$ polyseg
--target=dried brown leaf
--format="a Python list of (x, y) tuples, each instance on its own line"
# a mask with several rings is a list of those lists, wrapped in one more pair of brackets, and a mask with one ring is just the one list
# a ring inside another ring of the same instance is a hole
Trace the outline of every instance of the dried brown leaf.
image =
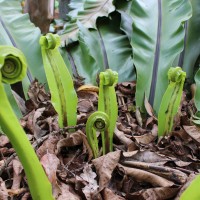
[(58, 196), (61, 192), (61, 190), (57, 182), (56, 172), (59, 164), (60, 164), (60, 160), (53, 154), (48, 153), (46, 154), (42, 157), (40, 161), (46, 173), (49, 180), (52, 184), (53, 188), (53, 195), (55, 198), (58, 197)]
[(143, 122), (142, 117), (140, 111), (138, 107), (136, 107), (135, 116), (140, 127), (144, 126), (143, 125)]
[(27, 188), (20, 188), (16, 189), (8, 189), (8, 192), (9, 196), (17, 196), (25, 192), (27, 192)]
[(115, 168), (116, 167), (120, 157), (120, 151), (114, 151), (116, 152), (111, 152), (105, 155), (100, 157), (93, 160), (92, 161), (96, 169), (97, 173), (99, 176), (99, 189), (101, 190), (105, 188), (108, 184), (111, 178), (112, 173)]
[(157, 126), (158, 125), (154, 124), (152, 131), (148, 133), (144, 134), (140, 136), (133, 136), (138, 143), (144, 144), (148, 144), (155, 140), (157, 137), (157, 133), (158, 131)]
[(93, 111), (94, 111), (94, 106), (91, 100), (83, 99), (81, 100), (79, 100), (78, 105), (78, 111), (83, 113), (87, 113)]
[(55, 149), (56, 151), (57, 144), (59, 140), (59, 137), (55, 135), (50, 135), (47, 140), (45, 140), (41, 146), (37, 149), (37, 154), (39, 158), (43, 158), (41, 157), (44, 156), (47, 152), (51, 154), (55, 154)]
[(22, 172), (23, 168), (19, 160), (15, 159), (14, 159), (12, 163), (13, 165), (13, 183), (11, 189), (15, 190), (20, 189), (20, 185), (22, 178)]
[(183, 126), (183, 127), (186, 132), (192, 139), (200, 144), (200, 128), (196, 126)]
[(153, 117), (155, 120), (156, 118), (152, 107), (148, 101), (148, 99), (147, 99), (145, 94), (145, 98), (144, 102), (145, 108), (149, 116)]
[(153, 188), (140, 190), (139, 192), (132, 193), (127, 195), (126, 198), (126, 199), (130, 200), (134, 199), (143, 200), (164, 200), (173, 198), (176, 194), (178, 192), (179, 188), (163, 187), (159, 187), (157, 188)]
[(83, 180), (87, 182), (86, 186), (82, 189), (83, 193), (84, 193), (87, 200), (93, 200), (93, 194), (94, 196), (96, 192), (97, 194), (98, 188), (99, 187), (96, 180), (95, 179), (97, 175), (92, 170), (91, 165), (86, 164), (83, 170), (83, 172), (84, 173), (80, 174), (80, 176)]
[(44, 108), (40, 108), (35, 111), (33, 118), (33, 125), (32, 123), (33, 127), (34, 135), (36, 139), (41, 137), (45, 135), (47, 132), (47, 131), (43, 129), (38, 125), (38, 121), (40, 117), (41, 117), (43, 112), (44, 112), (45, 108), (43, 107)]
[(0, 147), (3, 147), (10, 143), (10, 142), (7, 136), (5, 135), (1, 135), (0, 138)]
[(107, 188), (106, 187), (103, 191), (103, 199), (106, 200), (125, 200), (125, 198), (121, 197), (118, 195), (114, 194), (114, 193), (111, 189)]
[(137, 149), (137, 147), (135, 143), (129, 138), (125, 136), (125, 134), (121, 131), (119, 131), (116, 127), (114, 132), (116, 137), (119, 139), (121, 143), (125, 145), (127, 149), (127, 151), (133, 151)]
[(150, 163), (163, 162), (173, 161), (177, 159), (173, 158), (173, 159), (164, 155), (159, 154), (150, 150), (148, 150), (140, 151), (142, 150), (133, 152), (133, 155), (129, 156), (125, 154), (127, 153), (123, 153), (121, 159), (122, 161), (122, 159), (128, 161), (138, 161)]
[(61, 195), (56, 199), (59, 200), (81, 200), (81, 198), (74, 192), (73, 188), (69, 185), (67, 185), (63, 183), (62, 182), (60, 187), (61, 189)]
[(134, 168), (126, 167), (120, 164), (118, 164), (119, 169), (124, 171), (126, 175), (130, 176), (136, 180), (140, 182), (146, 182), (151, 184), (156, 187), (158, 186), (161, 187), (170, 187), (174, 185), (175, 184), (171, 181), (169, 181), (166, 179), (152, 173), (148, 172), (147, 171)]
[(80, 86), (77, 90), (78, 92), (81, 91), (94, 92), (99, 92), (99, 88), (97, 86), (89, 85), (84, 85)]
[(163, 166), (159, 166), (155, 163), (156, 164), (152, 163), (153, 164), (143, 162), (133, 161), (123, 161), (122, 164), (127, 166), (144, 170), (154, 174), (158, 175), (167, 179), (175, 182), (181, 184), (185, 183), (187, 179), (187, 175), (181, 171), (179, 170), (168, 167)]
[(9, 195), (8, 194), (8, 193), (5, 183), (0, 176), (0, 200), (7, 200)]
[(83, 143), (82, 134), (83, 133), (79, 130), (74, 133), (70, 134), (70, 136), (66, 138), (60, 140), (57, 144), (57, 153), (59, 153), (62, 147), (71, 147), (75, 146), (80, 145)]
[(134, 82), (121, 82), (123, 83), (119, 83), (117, 86), (118, 89), (122, 94), (127, 95), (133, 95), (135, 92), (136, 83)]
[(21, 200), (28, 200), (30, 198), (30, 194), (31, 193), (27, 192), (22, 196)]

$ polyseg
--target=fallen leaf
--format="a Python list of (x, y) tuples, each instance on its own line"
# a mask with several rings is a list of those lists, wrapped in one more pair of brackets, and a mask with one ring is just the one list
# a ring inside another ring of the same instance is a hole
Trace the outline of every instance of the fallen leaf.
[(96, 192), (97, 194), (98, 188), (99, 187), (96, 180), (95, 179), (97, 175), (92, 171), (91, 166), (91, 165), (86, 164), (83, 170), (83, 172), (84, 173), (80, 174), (80, 176), (83, 180), (87, 182), (87, 184), (82, 190), (85, 195), (86, 199), (89, 200), (93, 200), (93, 194), (94, 196)]
[(145, 96), (144, 105), (147, 112), (149, 116), (153, 117), (156, 121), (157, 120), (155, 116), (154, 111), (152, 107), (148, 101), (147, 97), (146, 99), (146, 94)]
[(133, 95), (135, 93), (136, 83), (134, 82), (121, 82), (123, 83), (119, 83), (117, 86), (118, 89), (122, 94), (127, 95)]
[(116, 127), (114, 132), (115, 134), (115, 135), (120, 141), (120, 142), (126, 146), (128, 152), (129, 151), (133, 151), (137, 149), (137, 147), (135, 143), (130, 138), (126, 137), (124, 133), (121, 131), (119, 131)]
[(146, 200), (165, 200), (173, 198), (175, 196), (179, 189), (178, 187), (173, 188), (169, 187), (158, 187), (156, 188), (144, 189), (134, 193), (128, 194), (126, 195), (126, 199), (129, 200), (136, 199), (141, 200), (139, 199)]
[(117, 165), (120, 158), (120, 152), (122, 151), (114, 151), (116, 152), (111, 152), (105, 155), (100, 157), (93, 160), (92, 161), (96, 169), (97, 173), (99, 176), (99, 190), (101, 190), (105, 188), (108, 184), (111, 178), (112, 173), (115, 168)]
[(45, 135), (47, 132), (47, 131), (43, 129), (38, 125), (38, 121), (40, 117), (41, 117), (43, 112), (44, 112), (45, 108), (43, 107), (44, 108), (40, 108), (36, 110), (33, 116), (33, 125), (32, 123), (33, 127), (34, 135), (36, 139), (41, 137)]
[(143, 121), (142, 118), (141, 113), (138, 107), (136, 107), (135, 116), (140, 127), (144, 126), (143, 125)]
[(5, 183), (0, 176), (0, 200), (7, 200), (9, 195), (8, 194), (7, 187), (6, 189)]
[(9, 196), (13, 197), (11, 196), (17, 196), (25, 192), (27, 192), (27, 188), (19, 188), (17, 189), (8, 189), (8, 192)]
[(21, 200), (28, 200), (30, 198), (30, 194), (31, 193), (27, 192), (22, 196)]
[(46, 154), (42, 157), (40, 161), (46, 173), (49, 180), (52, 184), (53, 190), (53, 195), (56, 199), (58, 196), (61, 192), (61, 190), (57, 182), (56, 172), (59, 164), (60, 164), (60, 161), (55, 154), (52, 154), (48, 153)]
[(196, 126), (183, 126), (183, 127), (186, 132), (192, 139), (200, 144), (200, 128)]
[(148, 133), (144, 134), (140, 136), (133, 136), (138, 143), (141, 144), (139, 143), (144, 144), (148, 144), (155, 140), (157, 138), (158, 128), (157, 130), (157, 126), (158, 125), (154, 124), (152, 131), (151, 131)]
[(131, 167), (144, 170), (149, 172), (160, 176), (179, 184), (183, 184), (185, 183), (187, 179), (187, 175), (179, 170), (164, 166), (159, 166), (155, 164), (145, 163), (146, 162), (130, 161), (124, 161), (120, 163), (122, 164)]
[(81, 200), (81, 198), (76, 194), (71, 186), (63, 183), (62, 182), (60, 187), (61, 191), (61, 195), (56, 199), (59, 200)]
[(16, 159), (13, 159), (12, 163), (13, 167), (13, 181), (11, 189), (13, 190), (17, 190), (20, 189), (20, 185), (22, 178), (22, 172), (23, 168), (20, 161)]
[(8, 144), (10, 143), (10, 142), (7, 136), (5, 135), (1, 135), (0, 138), (0, 147), (4, 147)]
[(78, 92), (81, 91), (86, 91), (95, 92), (99, 92), (99, 88), (97, 86), (89, 85), (84, 85), (80, 86), (77, 90)]
[(55, 149), (56, 151), (57, 144), (59, 140), (59, 136), (54, 135), (50, 135), (37, 150), (36, 153), (37, 151), (37, 156), (41, 159), (47, 152), (51, 154), (55, 154)]
[(82, 134), (83, 133), (79, 130), (74, 133), (70, 134), (70, 136), (66, 138), (59, 140), (57, 144), (57, 153), (59, 153), (62, 147), (71, 147), (75, 146), (80, 145), (83, 143)]
[(150, 150), (143, 150), (145, 151), (138, 150), (140, 151), (135, 151), (134, 150), (133, 155), (128, 156), (126, 152), (125, 152), (121, 155), (123, 155), (120, 159), (122, 162), (123, 160), (130, 161), (136, 161), (134, 160), (148, 163), (154, 163), (158, 162), (156, 163), (162, 162), (162, 163), (164, 162), (178, 160), (174, 158), (167, 157), (164, 155), (159, 154), (156, 152), (154, 152)]
[(92, 102), (90, 101), (92, 100), (83, 99), (81, 100), (79, 100), (78, 104), (78, 108), (77, 108), (79, 112), (87, 113), (93, 111), (94, 111), (94, 106)]
[(157, 186), (162, 187), (170, 187), (174, 185), (174, 183), (173, 182), (159, 176), (152, 173), (148, 172), (144, 170), (134, 168), (126, 167), (120, 164), (118, 164), (119, 169), (123, 170), (124, 171), (126, 175), (130, 176), (136, 180), (140, 182), (145, 182), (149, 183), (154, 186), (157, 187)]
[(106, 200), (125, 200), (125, 198), (121, 197), (118, 195), (114, 194), (114, 193), (111, 189), (107, 188), (106, 187), (103, 191), (103, 199)]

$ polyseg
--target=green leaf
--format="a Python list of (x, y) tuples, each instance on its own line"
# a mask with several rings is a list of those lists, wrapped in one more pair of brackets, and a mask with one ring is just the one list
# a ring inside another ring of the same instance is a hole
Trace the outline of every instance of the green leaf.
[(40, 37), (40, 42), (42, 51), (42, 55), (46, 74), (51, 94), (51, 100), (54, 107), (58, 114), (59, 118), (59, 126), (62, 128), (68, 125), (69, 126), (74, 126), (76, 125), (77, 117), (77, 103), (78, 101), (71, 76), (59, 51), (58, 48), (60, 44), (60, 39), (58, 35), (54, 35), (50, 33), (46, 34), (48, 35)]
[(151, 0), (153, 1), (145, 0), (134, 0), (131, 6), (130, 13), (129, 13), (133, 20), (132, 29), (133, 27), (132, 39), (131, 43), (133, 48), (133, 58), (137, 73), (136, 103), (140, 108), (144, 109), (143, 104), (145, 94), (149, 99), (149, 101), (157, 113), (159, 108), (162, 97), (168, 84), (167, 76), (167, 72), (171, 66), (176, 56), (182, 51), (184, 43), (184, 30), (183, 23), (191, 17), (192, 10), (189, 0)]
[(200, 193), (199, 189), (200, 181), (200, 175), (197, 175), (195, 179), (191, 182), (189, 186), (182, 194), (180, 198), (180, 200), (188, 200), (190, 199), (195, 200), (199, 200), (200, 198)]
[(96, 85), (97, 74), (103, 71), (107, 68), (111, 69), (118, 72), (119, 76), (119, 82), (126, 81), (130, 81), (135, 79), (135, 74), (133, 65), (132, 54), (132, 50), (128, 39), (126, 35), (121, 31), (119, 26), (120, 22), (120, 15), (117, 13), (113, 13), (111, 16), (112, 19), (106, 18), (101, 18), (97, 23), (97, 29), (92, 29), (88, 30), (80, 23), (78, 23), (80, 31), (79, 34), (79, 45), (77, 44), (69, 49), (71, 55), (77, 67), (78, 74), (85, 78), (85, 83), (91, 83)]
[(183, 62), (183, 69), (187, 74), (187, 78), (191, 79), (193, 82), (194, 76), (194, 67), (198, 57), (200, 54), (200, 1), (198, 0), (190, 0), (192, 7), (192, 12), (193, 10), (192, 16), (188, 22), (187, 21), (186, 36), (186, 43), (185, 48), (183, 53), (184, 53), (183, 57), (181, 62)]
[(178, 111), (180, 104), (183, 90), (183, 86), (185, 81), (186, 74), (180, 67), (176, 67), (174, 68), (170, 68), (168, 72), (169, 85), (168, 86), (163, 96), (160, 107), (158, 115), (158, 136), (164, 136), (169, 134), (173, 128), (174, 118)]
[[(27, 14), (22, 14), (21, 1), (19, 0), (0, 0), (0, 16), (4, 24), (10, 35), (17, 47), (18, 48), (22, 51), (27, 59), (28, 65), (28, 67), (33, 77), (37, 77), (37, 78), (40, 82), (45, 83), (46, 79), (44, 71), (39, 43), (39, 39), (41, 35), (39, 28), (37, 28), (30, 22), (29, 15)], [(0, 34), (4, 34), (5, 36), (5, 27), (4, 29), (0, 23)], [(4, 41), (4, 45), (6, 42), (6, 44), (10, 43), (11, 44), (9, 41)], [(0, 44), (3, 44), (3, 42), (0, 38)], [(7, 38), (6, 40), (10, 39), (7, 33)]]
[(4, 87), (4, 89), (5, 91), (10, 104), (11, 105), (13, 110), (15, 113), (15, 114), (19, 120), (22, 116), (22, 114), (21, 110), (20, 110), (18, 105), (12, 92), (10, 85), (5, 84)]
[(71, 10), (67, 15), (70, 19), (72, 19), (76, 17), (79, 11), (83, 11), (84, 9), (84, 4), (85, 0), (71, 0), (69, 4), (68, 5)]
[(105, 16), (109, 16), (107, 15), (115, 10), (115, 8), (112, 2), (114, 1), (112, 0), (95, 0), (97, 1), (92, 0), (88, 0), (84, 2), (84, 10), (81, 10), (77, 12), (77, 16), (71, 21), (66, 23), (65, 25), (65, 29), (61, 36), (61, 38), (62, 42), (67, 44), (71, 42), (76, 41), (78, 37), (78, 31), (77, 20), (81, 22), (86, 28), (95, 28), (96, 26), (96, 20), (98, 17)]
[[(10, 46), (1, 46), (0, 49), (0, 95), (0, 125), (3, 131), (8, 137), (20, 160), (24, 168), (31, 194), (34, 199), (45, 199), (53, 200), (52, 194), (52, 190), (51, 185), (40, 163), (36, 154), (29, 141), (27, 136), (15, 115), (13, 112), (5, 91), (3, 83), (7, 83), (10, 84), (18, 82), (22, 80), (26, 74), (27, 67), (27, 63), (25, 57), (22, 52), (18, 49), (14, 47)], [(40, 177), (40, 179), (37, 178)]]
[(195, 103), (196, 106), (198, 111), (200, 111), (200, 68), (195, 75), (194, 80), (195, 78), (196, 86), (196, 90), (194, 99)]
[(130, 41), (131, 41), (132, 30), (132, 26), (133, 20), (129, 14), (128, 13), (130, 9), (132, 1), (126, 0), (119, 0), (121, 1), (116, 1), (115, 6), (116, 6), (116, 10), (121, 14), (121, 26), (120, 24), (121, 30), (122, 30), (126, 33)]

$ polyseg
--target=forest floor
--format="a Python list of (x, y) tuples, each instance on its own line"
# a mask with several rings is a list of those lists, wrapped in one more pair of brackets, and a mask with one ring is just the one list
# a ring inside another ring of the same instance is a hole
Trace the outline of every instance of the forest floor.
[[(29, 90), (28, 95), (30, 99), (26, 101), (23, 110), (27, 111), (20, 121), (52, 185), (55, 199), (62, 200), (122, 200), (126, 199), (149, 200), (179, 199), (180, 195), (199, 171), (200, 167), (200, 130), (192, 121), (192, 115), (196, 112), (192, 97), (188, 97), (189, 92), (185, 91), (181, 102), (181, 106), (174, 122), (174, 127), (170, 135), (158, 139), (157, 134), (157, 120), (150, 106), (146, 100), (145, 105), (148, 114), (143, 117), (135, 105), (135, 82), (127, 82), (121, 83), (116, 86), (116, 91), (118, 103), (118, 118), (114, 135), (114, 151), (103, 156), (93, 159), (92, 151), (87, 141), (85, 130), (85, 126), (88, 116), (92, 113), (97, 110), (98, 98), (98, 91), (96, 87), (91, 87), (83, 86), (76, 91), (79, 99), (78, 106), (78, 121), (76, 127), (67, 127), (59, 130), (56, 113), (50, 101), (50, 95), (45, 92), (44, 86), (34, 81)], [(31, 199), (25, 175), (22, 167), (7, 137), (3, 133), (0, 137), (0, 199), (4, 200), (9, 199), (20, 199), (22, 200)], [(99, 147), (101, 150), (101, 139), (99, 136)], [(73, 133), (68, 133), (71, 128), (75, 130)]]

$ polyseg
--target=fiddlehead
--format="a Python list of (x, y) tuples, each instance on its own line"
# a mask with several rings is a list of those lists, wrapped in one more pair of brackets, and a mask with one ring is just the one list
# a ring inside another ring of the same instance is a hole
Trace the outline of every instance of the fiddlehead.
[(4, 82), (5, 83), (12, 84), (22, 80), (25, 75), (26, 75), (26, 71), (27, 67), (25, 58), (22, 52), (17, 49), (12, 47), (13, 46), (0, 46), (0, 75), (0, 81)]
[(77, 117), (77, 105), (78, 99), (74, 87), (72, 78), (60, 53), (58, 49), (60, 45), (60, 37), (55, 34), (48, 33), (46, 36), (41, 36), (40, 41), (44, 66), (45, 71), (47, 79), (51, 94), (51, 101), (55, 109), (58, 114), (58, 118), (59, 126), (62, 128), (66, 126), (72, 126), (76, 125)]
[(100, 131), (101, 132), (107, 130), (107, 129), (109, 125), (109, 118), (107, 114), (103, 112), (99, 111), (97, 111), (90, 115), (87, 121), (86, 126), (86, 133), (88, 140), (89, 143), (92, 149), (94, 157), (97, 158), (99, 153), (98, 143), (97, 134), (96, 136), (96, 131)]
[(21, 51), (13, 47), (7, 46), (0, 46), (0, 125), (5, 134), (7, 135), (19, 158), (24, 168), (31, 194), (34, 200), (47, 200), (45, 199), (51, 200), (53, 199), (51, 185), (47, 178), (45, 173), (26, 135), (12, 109), (4, 90), (3, 83), (14, 83), (22, 80), (26, 73), (27, 66), (25, 58)]
[(101, 72), (100, 75), (100, 81), (99, 94), (98, 107), (98, 111), (100, 111), (104, 112), (109, 116), (110, 124), (106, 133), (102, 132), (102, 140), (103, 152), (104, 154), (109, 152), (113, 150), (113, 139), (114, 131), (117, 119), (118, 113), (117, 98), (116, 100), (115, 85), (117, 84), (118, 80), (118, 73), (109, 69), (108, 68), (105, 72)]
[(170, 132), (171, 132), (173, 125), (173, 121), (176, 114), (178, 110), (180, 104), (183, 88), (184, 83), (186, 75), (186, 73), (182, 71), (183, 70), (179, 67), (174, 67), (176, 68), (170, 68), (168, 72), (169, 85), (162, 99), (158, 115), (158, 135), (161, 136), (168, 134)]

